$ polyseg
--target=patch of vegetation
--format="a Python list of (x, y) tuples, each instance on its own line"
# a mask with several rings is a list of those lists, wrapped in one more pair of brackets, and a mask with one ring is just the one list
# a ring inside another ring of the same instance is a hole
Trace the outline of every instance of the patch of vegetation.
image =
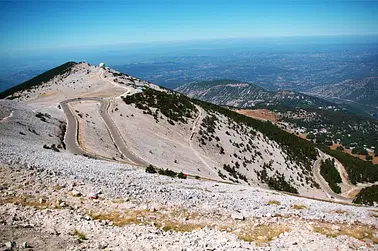
[(342, 151), (346, 149), (342, 146), (337, 146), (336, 150)]
[(265, 168), (264, 169), (260, 171), (256, 171), (257, 177), (258, 175), (259, 180), (267, 184), (269, 188), (280, 191), (284, 191), (295, 194), (298, 194), (298, 190), (285, 180), (284, 175), (280, 174), (276, 171), (276, 173), (271, 177), (269, 177)]
[(156, 173), (157, 172), (153, 166), (152, 165), (148, 165), (146, 168), (146, 172), (149, 173)]
[(44, 197), (39, 199), (35, 197), (31, 196), (22, 195), (18, 195), (16, 196), (6, 197), (0, 198), (0, 204), (12, 204), (24, 206), (28, 206), (33, 207), (39, 209), (43, 209), (50, 208), (50, 205), (48, 201)]
[(329, 145), (336, 141), (345, 147), (356, 147), (355, 153), (361, 152), (362, 154), (366, 154), (363, 148), (364, 144), (369, 147), (373, 146), (378, 147), (378, 121), (371, 118), (351, 113), (346, 110), (338, 111), (331, 109), (306, 108), (304, 109), (275, 107), (275, 111), (280, 112), (280, 116), (279, 120), (294, 124), (295, 127), (305, 127), (310, 134), (314, 134), (317, 144)]
[(369, 187), (368, 187), (361, 189), (361, 190), (353, 201), (353, 203), (359, 204), (363, 204), (372, 206), (375, 204), (373, 203), (378, 203), (378, 185), (374, 185)]
[(356, 147), (352, 149), (352, 154), (367, 155), (368, 155), (368, 154), (367, 150), (363, 147)]
[(268, 203), (268, 205), (281, 205), (281, 203), (279, 201), (275, 200), (270, 200)]
[(85, 234), (76, 229), (74, 229), (73, 234), (74, 235), (80, 240), (87, 240), (87, 238)]
[(338, 209), (334, 211), (336, 214), (346, 214), (347, 216), (348, 212), (347, 211), (339, 209)]
[(292, 208), (296, 210), (300, 210), (308, 208), (304, 205), (299, 205), (295, 204), (291, 206), (293, 207)]
[(38, 119), (39, 117), (41, 121), (46, 122), (48, 121), (46, 120), (52, 118), (50, 117), (52, 116), (46, 113), (42, 114), (44, 113), (39, 112), (35, 115)]
[(201, 126), (205, 127), (206, 128), (206, 132), (209, 134), (211, 134), (215, 132), (216, 122), (217, 120), (215, 116), (213, 115), (209, 116), (206, 116), (202, 121)]
[(168, 169), (160, 169), (153, 167), (155, 166), (149, 165), (146, 168), (146, 172), (151, 174), (158, 173), (158, 174), (167, 176), (175, 178), (173, 177), (176, 177), (181, 179), (185, 179), (188, 177), (182, 172), (178, 173), (174, 171), (167, 168)]
[(224, 164), (223, 169), (229, 173), (229, 174), (237, 180), (240, 178), (241, 179), (245, 181), (246, 182), (248, 182), (246, 176), (241, 174), (237, 171), (236, 172), (236, 168), (238, 168), (238, 161), (237, 163), (236, 161), (235, 166), (232, 167), (228, 164)]
[[(191, 103), (189, 98), (181, 94), (171, 91), (163, 92), (165, 91), (159, 91), (146, 87), (145, 87), (142, 93), (136, 93), (136, 94), (123, 97), (124, 102), (127, 104), (135, 104), (136, 108), (143, 110), (147, 114), (153, 115), (157, 121), (159, 111), (160, 112), (167, 117), (169, 123), (173, 124), (179, 121), (183, 123), (187, 123), (187, 118), (192, 118), (192, 113), (196, 110), (195, 106)], [(152, 112), (150, 108), (156, 108), (156, 112)]]
[[(189, 232), (202, 228), (206, 225), (198, 223), (182, 222), (182, 217), (195, 218), (195, 214), (189, 213), (182, 211), (172, 212), (171, 211), (169, 215), (158, 212), (152, 212), (149, 210), (134, 210), (132, 211), (118, 212), (118, 211), (102, 213), (95, 214), (91, 213), (89, 215), (95, 220), (108, 220), (112, 222), (114, 226), (118, 226), (120, 227), (131, 224), (149, 224), (154, 223), (156, 227), (160, 228), (164, 231)], [(154, 216), (154, 218), (149, 219), (149, 216)]]
[(222, 178), (222, 179), (226, 179), (227, 178), (226, 175), (224, 175), (219, 169), (218, 172), (218, 176)]
[(342, 181), (339, 173), (335, 165), (335, 160), (333, 159), (327, 159), (324, 161), (322, 160), (321, 162), (320, 173), (327, 182), (331, 189), (336, 193), (341, 193), (341, 189), (338, 183), (341, 183)]
[(346, 170), (348, 174), (350, 181), (354, 184), (367, 182), (372, 183), (378, 181), (378, 165), (360, 159), (343, 152), (323, 147), (321, 150), (326, 153), (337, 159), (342, 163)]
[(181, 179), (185, 179), (188, 177), (182, 172), (181, 172), (177, 174), (177, 177)]
[(46, 149), (51, 149), (55, 151), (56, 152), (60, 152), (60, 150), (58, 148), (60, 147), (61, 149), (61, 147), (59, 144), (58, 147), (54, 144), (53, 144), (50, 146), (49, 146), (45, 144), (44, 146), (43, 144), (43, 148)]
[[(58, 75), (61, 75), (70, 71), (73, 66), (77, 64), (76, 62), (68, 62), (64, 64), (45, 72), (31, 79), (11, 88), (0, 93), (0, 99), (3, 99), (19, 91), (29, 90), (45, 82), (47, 82), (54, 77)], [(8, 97), (11, 99), (17, 97)]]
[(176, 177), (177, 175), (178, 174), (174, 171), (167, 168), (168, 169), (159, 169), (158, 172), (159, 174), (164, 175), (171, 177)]
[(333, 224), (326, 223), (322, 223), (317, 226), (314, 227), (314, 232), (316, 232), (327, 236), (328, 237), (336, 237), (341, 235), (345, 235), (350, 236), (359, 240), (362, 240), (366, 238), (370, 239), (376, 244), (378, 243), (378, 239), (373, 235), (378, 231), (375, 227), (366, 225), (358, 224), (338, 225), (337, 229), (334, 228)]
[(286, 226), (282, 225), (258, 225), (258, 226), (250, 228), (241, 232), (237, 234), (238, 238), (244, 241), (249, 242), (254, 242), (258, 245), (263, 245), (261, 244), (267, 243), (276, 238), (282, 233), (290, 231), (290, 228)]
[(61, 146), (62, 144), (63, 149), (67, 150), (66, 149), (66, 146), (64, 141), (64, 137), (66, 132), (66, 124), (62, 122), (61, 122), (59, 127), (61, 131), (60, 136), (59, 134), (60, 142)]

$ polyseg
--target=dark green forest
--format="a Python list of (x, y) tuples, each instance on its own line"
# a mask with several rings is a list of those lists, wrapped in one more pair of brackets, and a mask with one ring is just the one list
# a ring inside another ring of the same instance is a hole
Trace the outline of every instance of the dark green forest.
[[(312, 108), (302, 109), (287, 109), (276, 107), (274, 112), (281, 112), (283, 121), (295, 124), (298, 127), (305, 127), (309, 133), (317, 130), (326, 129), (327, 133), (318, 133), (315, 135), (311, 133), (308, 135), (308, 139), (315, 139), (317, 144), (326, 145), (330, 145), (338, 139), (342, 145), (346, 147), (356, 147), (355, 153), (368, 154), (363, 148), (364, 144), (369, 147), (374, 146), (378, 149), (378, 121), (371, 118), (360, 116), (347, 111), (340, 111), (316, 109)], [(294, 113), (295, 114), (308, 114), (308, 117), (302, 118), (303, 117), (296, 118), (289, 115)]]
[(364, 188), (361, 190), (354, 200), (353, 203), (359, 204), (363, 204), (373, 206), (375, 201), (375, 203), (378, 203), (378, 185), (372, 185), (374, 186)]
[(321, 162), (320, 173), (324, 178), (327, 182), (331, 189), (336, 193), (341, 193), (341, 189), (339, 185), (337, 184), (342, 182), (340, 175), (335, 165), (335, 160), (333, 159), (327, 159), (324, 161), (322, 160)]
[[(179, 121), (187, 124), (187, 118), (192, 118), (193, 114), (196, 110), (195, 106), (191, 103), (189, 98), (181, 94), (171, 91), (163, 92), (165, 91), (159, 91), (146, 87), (145, 87), (142, 93), (138, 93), (136, 94), (123, 97), (124, 102), (127, 104), (134, 104), (139, 109), (144, 110), (145, 113), (153, 116), (157, 122), (162, 117), (159, 116), (159, 112), (166, 116), (168, 118), (168, 122), (172, 124)], [(155, 113), (149, 108), (156, 108)]]
[(368, 161), (365, 161), (358, 158), (337, 150), (332, 150), (322, 146), (321, 150), (337, 159), (342, 163), (346, 170), (348, 174), (350, 181), (354, 184), (368, 182), (374, 183), (374, 182), (378, 181), (378, 165), (375, 165)]

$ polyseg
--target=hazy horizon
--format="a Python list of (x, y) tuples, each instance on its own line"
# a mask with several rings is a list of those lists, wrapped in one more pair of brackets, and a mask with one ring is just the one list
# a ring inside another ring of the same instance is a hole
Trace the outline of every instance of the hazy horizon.
[[(251, 67), (250, 74), (246, 75), (245, 71), (240, 72), (237, 65), (237, 61), (245, 61), (244, 64), (250, 67), (258, 66), (258, 62), (251, 62), (260, 57), (261, 62), (268, 61), (270, 57), (282, 58), (291, 55), (288, 59), (292, 61), (297, 59), (299, 65), (302, 59), (297, 55), (305, 55), (314, 61), (317, 54), (327, 55), (330, 67), (337, 67), (338, 63), (349, 64), (348, 60), (360, 60), (370, 55), (378, 55), (378, 35), (369, 36), (313, 36), (254, 38), (210, 40), (198, 40), (154, 43), (142, 43), (130, 45), (121, 44), (117, 45), (75, 49), (64, 48), (29, 54), (25, 53), (13, 54), (1, 57), (5, 64), (0, 70), (0, 91), (29, 79), (47, 70), (69, 61), (84, 61), (95, 65), (102, 62), (125, 73), (145, 78), (170, 87), (192, 80), (215, 78), (219, 76), (236, 79), (262, 82), (264, 78), (258, 77), (259, 73)], [(232, 73), (225, 73), (223, 69), (214, 68), (211, 72), (204, 73), (207, 64), (220, 67), (227, 64)], [(185, 77), (181, 78), (176, 74), (185, 69), (184, 75), (189, 74), (197, 77), (191, 78)], [(375, 70), (368, 73), (363, 73), (368, 75), (375, 74)], [(287, 66), (282, 66), (286, 68), (291, 65), (286, 61)], [(296, 82), (301, 78), (295, 76)], [(358, 59), (360, 55), (366, 55), (362, 58)], [(349, 56), (343, 59), (344, 54)], [(277, 74), (281, 71), (276, 68)], [(159, 77), (162, 73), (164, 78)], [(214, 75), (218, 70), (219, 74)], [(175, 69), (180, 69), (177, 73)]]
[(0, 21), (0, 32), (5, 34), (0, 42), (0, 54), (12, 51), (38, 51), (42, 50), (72, 47), (92, 47), (124, 43), (144, 43), (162, 41), (176, 41), (239, 38), (278, 37), (294, 36), (343, 35), (357, 35), (378, 34), (377, 24), (378, 20), (378, 2), (372, 1), (251, 1), (236, 0), (231, 2), (222, 0), (164, 1), (143, 0), (139, 1), (104, 2), (70, 1), (10, 1), (2, 2)]

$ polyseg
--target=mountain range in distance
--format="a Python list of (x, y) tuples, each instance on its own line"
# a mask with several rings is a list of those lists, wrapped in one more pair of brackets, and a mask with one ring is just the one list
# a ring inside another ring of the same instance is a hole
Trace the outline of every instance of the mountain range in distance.
[(193, 98), (202, 100), (224, 106), (244, 108), (271, 107), (277, 106), (303, 108), (327, 108), (335, 110), (340, 110), (361, 113), (350, 107), (343, 104), (338, 104), (319, 97), (311, 96), (307, 94), (286, 90), (270, 91), (252, 83), (235, 80), (223, 79), (225, 80), (204, 81), (188, 83), (178, 87), (175, 90)]
[(373, 116), (378, 117), (378, 77), (368, 77), (360, 79), (354, 80), (350, 79), (334, 84), (314, 87), (305, 93), (326, 99), (336, 103), (345, 103), (351, 106), (367, 112)]

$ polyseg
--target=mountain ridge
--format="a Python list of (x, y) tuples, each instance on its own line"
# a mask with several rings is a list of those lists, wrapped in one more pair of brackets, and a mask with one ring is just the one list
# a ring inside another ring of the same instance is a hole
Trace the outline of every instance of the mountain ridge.
[(378, 77), (368, 77), (364, 78), (355, 80), (350, 79), (334, 84), (323, 86), (316, 87), (309, 90), (308, 93), (311, 93), (321, 97), (345, 99), (345, 100), (349, 101), (351, 100), (364, 105), (369, 105), (373, 106), (378, 107)]
[(229, 106), (244, 108), (253, 107), (259, 105), (271, 105), (304, 107), (337, 106), (340, 110), (342, 107), (326, 100), (289, 90), (269, 91), (255, 84), (247, 82), (235, 80), (228, 80), (224, 80), (204, 81), (185, 84), (175, 89), (177, 91), (194, 98), (210, 102), (218, 105)]

